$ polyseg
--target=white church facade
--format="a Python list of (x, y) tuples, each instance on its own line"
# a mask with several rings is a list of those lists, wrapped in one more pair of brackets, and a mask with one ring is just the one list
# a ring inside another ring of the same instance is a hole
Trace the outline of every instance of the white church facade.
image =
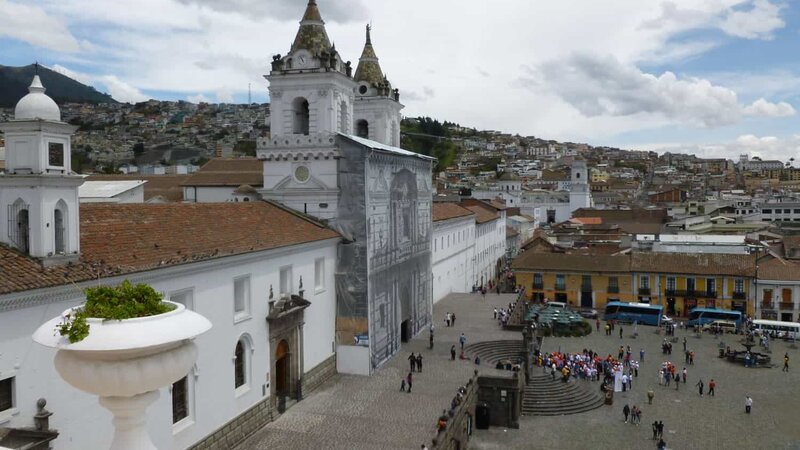
[(310, 0), (290, 50), (286, 55), (275, 55), (268, 75), (271, 110), (270, 123), (271, 137), (258, 140), (257, 157), (264, 161), (262, 196), (325, 221), (343, 236), (336, 265), (337, 299), (336, 333), (338, 371), (346, 373), (369, 374), (399, 350), (401, 344), (428, 325), (432, 311), (431, 256), (432, 158), (398, 148), (400, 116), (399, 90), (393, 88), (382, 72), (367, 28), (366, 42), (356, 70), (344, 62), (328, 36), (316, 2)]

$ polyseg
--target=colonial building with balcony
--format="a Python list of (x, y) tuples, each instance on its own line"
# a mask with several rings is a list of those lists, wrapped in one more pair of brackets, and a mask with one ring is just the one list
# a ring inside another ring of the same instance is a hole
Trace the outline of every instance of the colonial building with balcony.
[(663, 305), (667, 314), (684, 318), (693, 307), (712, 307), (740, 310), (751, 315), (755, 309), (751, 300), (752, 284), (755, 278), (755, 257), (751, 255), (738, 255), (638, 252), (604, 255), (581, 253), (562, 253), (530, 250), (519, 254), (512, 266), (519, 284), (526, 287), (532, 299), (537, 300), (547, 299), (566, 302), (577, 307), (604, 308), (608, 301), (644, 302)]
[(795, 261), (779, 258), (775, 258), (768, 261), (759, 263), (758, 270), (758, 278), (755, 284), (758, 298), (756, 303), (757, 309), (757, 317), (763, 319), (786, 321), (799, 321), (798, 306), (800, 302), (800, 265)]

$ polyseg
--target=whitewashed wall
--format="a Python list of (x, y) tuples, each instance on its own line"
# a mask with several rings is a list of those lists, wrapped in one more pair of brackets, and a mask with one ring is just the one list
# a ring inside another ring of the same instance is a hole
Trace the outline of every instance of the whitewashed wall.
[(433, 260), (432, 264), (433, 276), (433, 299), (434, 303), (453, 292), (462, 293), (471, 291), (473, 281), (475, 244), (475, 221), (474, 216), (465, 217), (433, 222)]
[[(280, 267), (292, 265), (294, 293), (297, 293), (299, 276), (303, 277), (306, 298), (313, 304), (305, 311), (304, 342), (304, 368), (306, 373), (333, 354), (335, 314), (334, 268), (338, 239), (260, 252), (157, 270), (128, 277), (134, 282), (147, 282), (168, 297), (184, 292), (191, 293), (193, 309), (212, 321), (213, 329), (195, 340), (200, 350), (196, 370), (190, 378), (190, 398), (194, 397), (193, 423), (173, 429), (170, 389), (161, 389), (159, 400), (148, 409), (148, 427), (159, 450), (185, 449), (270, 394), (267, 385), (271, 363), (269, 352), (267, 322), (269, 285), (273, 286), (276, 301), (278, 297)], [(78, 450), (108, 448), (112, 436), (111, 414), (97, 403), (97, 398), (80, 392), (63, 382), (53, 367), (54, 351), (33, 343), (30, 336), (39, 325), (70, 307), (83, 302), (78, 286), (41, 290), (0, 296), (0, 379), (15, 375), (15, 415), (0, 413), (0, 426), (17, 427), (32, 426), (38, 398), (45, 397), (52, 412), (51, 427), (59, 430), (60, 436), (53, 443), (54, 450)], [(246, 334), (252, 343), (247, 370), (248, 389), (240, 389), (238, 397), (234, 390), (234, 351), (237, 341)], [(234, 323), (233, 278), (247, 275), (251, 277), (249, 318)], [(315, 290), (315, 262), (316, 258), (325, 258), (324, 289)], [(13, 301), (31, 299), (34, 305), (22, 309), (2, 310)], [(119, 283), (123, 278), (103, 280), (109, 283)]]

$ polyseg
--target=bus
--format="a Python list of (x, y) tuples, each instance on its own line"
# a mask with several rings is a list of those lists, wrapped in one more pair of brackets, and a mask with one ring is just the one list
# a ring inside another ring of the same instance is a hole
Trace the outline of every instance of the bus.
[(742, 314), (740, 311), (732, 310), (726, 310), (715, 308), (698, 308), (700, 307), (691, 309), (688, 317), (687, 326), (692, 327), (697, 326), (701, 326), (714, 321), (726, 321), (735, 322), (737, 328), (741, 328), (742, 324)]
[(752, 321), (752, 330), (760, 332), (758, 334), (766, 333), (773, 337), (788, 339), (795, 339), (800, 337), (800, 323), (757, 319)]
[(632, 303), (613, 301), (606, 305), (604, 317), (605, 321), (613, 320), (623, 322), (631, 323), (635, 322), (646, 325), (660, 326), (663, 312), (663, 307), (659, 305), (653, 305), (645, 303)]

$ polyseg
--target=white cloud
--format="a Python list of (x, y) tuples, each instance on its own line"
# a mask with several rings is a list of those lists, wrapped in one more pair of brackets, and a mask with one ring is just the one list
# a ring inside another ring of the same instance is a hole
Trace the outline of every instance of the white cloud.
[(120, 79), (114, 75), (107, 75), (99, 77), (99, 81), (105, 85), (108, 92), (115, 100), (128, 103), (134, 103), (146, 101), (150, 99), (150, 97), (144, 94), (135, 87)]
[(710, 127), (734, 123), (739, 119), (740, 110), (736, 93), (724, 87), (712, 85), (709, 81), (697, 78), (679, 78), (670, 71), (657, 76), (643, 72), (633, 65), (624, 65), (611, 55), (604, 58), (576, 54), (566, 58), (545, 63), (538, 68), (539, 79), (529, 77), (521, 81), (525, 84), (532, 85), (540, 84), (557, 95), (586, 116), (630, 116), (640, 114), (660, 116), (674, 122)]
[(42, 7), (13, 2), (8, 0), (0, 0), (0, 17), (2, 21), (0, 25), (0, 37), (7, 37), (25, 42), (40, 47), (61, 52), (77, 52), (82, 46), (71, 33), (62, 19), (50, 16)]
[[(706, 2), (699, 4), (682, 6), (673, 1), (666, 1), (661, 3), (661, 12), (658, 17), (644, 22), (642, 27), (656, 29), (672, 29), (676, 31), (710, 28), (719, 30), (730, 36), (748, 39), (772, 39), (775, 31), (784, 27), (786, 22), (780, 17), (783, 6), (771, 3), (770, 0), (722, 0), (713, 2)], [(686, 4), (691, 2), (681, 1)]]
[(195, 95), (193, 95), (187, 96), (187, 101), (191, 103), (197, 104), (202, 103), (211, 103), (208, 98), (206, 98), (203, 94), (199, 93)]
[(93, 81), (92, 77), (90, 75), (72, 70), (59, 64), (55, 64), (51, 69), (52, 70), (68, 77), (83, 84), (91, 86)]
[(796, 113), (795, 109), (789, 104), (785, 102), (773, 103), (769, 102), (763, 98), (760, 98), (751, 104), (743, 108), (743, 114), (750, 116), (775, 117), (786, 117), (795, 115)]
[(784, 27), (785, 23), (780, 14), (783, 6), (773, 4), (768, 0), (755, 0), (747, 4), (748, 10), (730, 10), (719, 24), (720, 29), (732, 36), (749, 39), (772, 39), (775, 31)]
[[(306, 3), (295, 0), (177, 0), (185, 4), (193, 4), (205, 7), (224, 13), (235, 13), (263, 17), (267, 16), (284, 20), (300, 19), (297, 14), (298, 6)], [(367, 11), (364, 3), (360, 0), (336, 0), (336, 1), (324, 2), (322, 6), (325, 11), (324, 19), (344, 23), (365, 18)]]

